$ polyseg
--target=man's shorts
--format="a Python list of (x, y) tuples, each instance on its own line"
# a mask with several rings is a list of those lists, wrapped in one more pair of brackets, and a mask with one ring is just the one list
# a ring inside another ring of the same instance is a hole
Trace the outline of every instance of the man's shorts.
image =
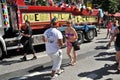
[(115, 45), (115, 50), (118, 51), (120, 51), (120, 47), (116, 46)]

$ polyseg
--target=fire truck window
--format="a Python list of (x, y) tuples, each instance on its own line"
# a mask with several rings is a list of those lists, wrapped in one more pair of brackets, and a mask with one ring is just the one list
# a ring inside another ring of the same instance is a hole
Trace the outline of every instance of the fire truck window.
[(18, 21), (17, 16), (17, 7), (13, 6), (15, 5), (10, 5), (8, 8), (9, 15), (8, 13), (9, 17), (9, 20), (11, 24), (9, 25), (12, 26), (13, 30), (18, 30), (18, 27), (17, 22), (18, 24), (17, 19)]
[(36, 0), (24, 0), (25, 4), (28, 5), (36, 5)]
[(30, 5), (30, 1), (32, 0), (24, 0), (24, 1), (26, 5)]

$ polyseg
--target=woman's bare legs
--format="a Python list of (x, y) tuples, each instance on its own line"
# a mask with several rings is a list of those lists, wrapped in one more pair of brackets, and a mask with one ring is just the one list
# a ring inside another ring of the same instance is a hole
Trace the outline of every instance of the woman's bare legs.
[(118, 62), (118, 70), (120, 70), (120, 51), (117, 51), (116, 54), (116, 62)]
[(68, 46), (67, 49), (67, 54), (70, 60), (69, 64), (70, 63), (71, 65), (72, 61), (72, 58), (70, 54), (71, 52), (72, 46)]
[(75, 50), (73, 48), (73, 64), (75, 64), (76, 63), (77, 55)]

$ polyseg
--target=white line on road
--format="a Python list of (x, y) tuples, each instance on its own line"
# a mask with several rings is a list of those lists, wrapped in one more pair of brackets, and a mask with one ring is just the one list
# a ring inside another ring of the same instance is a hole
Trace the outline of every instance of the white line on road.
[(36, 72), (22, 76), (14, 79), (14, 80), (18, 80), (27, 79), (27, 78), (39, 75), (46, 74), (50, 74), (52, 72), (50, 71), (45, 71), (43, 72)]
[(106, 52), (115, 52), (115, 48), (111, 48), (111, 49), (106, 50)]
[[(45, 55), (37, 55), (37, 58), (42, 58), (47, 56), (47, 54), (43, 54)], [(32, 58), (28, 57), (28, 60)]]

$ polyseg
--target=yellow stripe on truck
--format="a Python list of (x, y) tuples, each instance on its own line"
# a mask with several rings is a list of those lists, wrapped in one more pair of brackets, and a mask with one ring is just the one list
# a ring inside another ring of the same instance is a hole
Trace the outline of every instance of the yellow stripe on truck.
[(39, 22), (50, 21), (50, 13), (22, 13), (22, 20), (24, 24), (25, 20), (27, 20), (31, 22)]

